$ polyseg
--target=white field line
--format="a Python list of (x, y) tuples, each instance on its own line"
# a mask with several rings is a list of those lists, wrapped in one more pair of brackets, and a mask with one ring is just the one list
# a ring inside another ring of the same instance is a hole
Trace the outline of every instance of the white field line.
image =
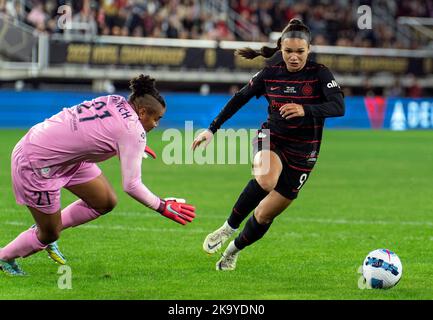
[[(182, 232), (205, 235), (214, 230), (195, 228), (186, 230), (180, 226), (176, 228), (163, 228), (141, 227), (134, 227), (118, 225), (105, 225), (85, 224), (77, 227), (81, 229), (106, 230), (113, 230), (127, 232), (153, 233)], [(303, 238), (307, 237), (311, 238), (317, 238), (321, 236), (316, 233), (310, 233), (286, 232), (283, 233), (279, 233), (278, 236), (293, 238)], [(25, 228), (29, 227), (29, 224), (21, 221), (6, 221), (0, 223), (1, 224), (13, 226), (19, 226)]]
[[(181, 226), (170, 228), (137, 227), (126, 226), (122, 225), (105, 225), (85, 224), (78, 227), (83, 229), (104, 230), (113, 230), (126, 232), (155, 233), (174, 233), (179, 232), (205, 235), (212, 231), (212, 230), (200, 228), (192, 228), (186, 229)], [(401, 225), (432, 226), (432, 224), (428, 222), (408, 221), (399, 222), (379, 221), (368, 221), (358, 220), (354, 221), (339, 219), (337, 220), (327, 219), (292, 218), (291, 221), (302, 222), (302, 223), (309, 222), (324, 224), (343, 224), (347, 225), (356, 224), (376, 224), (393, 225), (397, 224)], [(289, 231), (288, 232), (278, 233), (278, 237), (297, 238), (319, 238), (324, 236), (314, 232), (304, 233)], [(410, 235), (402, 237), (401, 240), (420, 241), (425, 241), (427, 237), (429, 241), (433, 241), (433, 232), (431, 236), (416, 236)], [(29, 224), (22, 221), (15, 221), (10, 221), (0, 222), (0, 224), (15, 226), (29, 227)], [(160, 218), (162, 218), (157, 215), (145, 213), (140, 213), (141, 216), (145, 215), (148, 218), (154, 216)], [(336, 239), (347, 239), (351, 236), (344, 235), (336, 236)], [(125, 216), (130, 215), (130, 212), (124, 212)], [(290, 220), (288, 218), (284, 220)]]
[[(208, 230), (200, 229), (194, 228), (196, 229), (192, 229), (186, 230), (181, 228), (183, 227), (179, 225), (179, 228), (157, 228), (137, 227), (133, 227), (118, 225), (101, 225), (89, 224), (85, 224), (77, 227), (77, 228), (88, 229), (92, 229), (115, 230), (125, 231), (148, 232), (177, 232), (200, 233), (205, 233), (210, 231)], [(17, 221), (5, 221), (4, 224), (9, 225), (18, 226), (29, 227), (28, 223)]]
[[(342, 225), (387, 225), (410, 226), (433, 227), (433, 221), (402, 220), (364, 220), (356, 219), (352, 220), (348, 219), (338, 219), (316, 218), (290, 216), (290, 212), (286, 214), (283, 214), (275, 220), (279, 221), (301, 223), (310, 223)], [(156, 218), (160, 219), (161, 217), (156, 213), (148, 211), (138, 212), (140, 211), (114, 211), (106, 215), (126, 217), (135, 217)], [(219, 220), (222, 224), (228, 215), (215, 216), (214, 214), (206, 216), (198, 212), (196, 220), (201, 218), (208, 220)], [(25, 208), (20, 209), (10, 208), (0, 212), (0, 216), (5, 213), (27, 212)]]

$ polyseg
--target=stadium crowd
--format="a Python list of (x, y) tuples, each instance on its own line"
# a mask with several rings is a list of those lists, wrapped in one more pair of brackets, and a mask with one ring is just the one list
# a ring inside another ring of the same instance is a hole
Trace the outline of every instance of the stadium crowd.
[[(219, 1), (201, 0), (39, 0), (0, 0), (0, 11), (33, 26), (39, 31), (54, 33), (64, 31), (59, 23), (58, 8), (63, 5), (71, 5), (73, 26), (78, 26), (75, 31), (88, 34), (195, 39), (230, 40), (267, 41), (272, 32), (280, 32), (291, 18), (300, 18), (310, 27), (313, 35), (313, 44), (365, 47), (404, 48), (420, 48), (423, 44), (414, 39), (411, 43), (403, 43), (397, 38), (398, 25), (390, 23), (401, 16), (433, 17), (433, 0), (398, 1), (394, 0), (340, 0), (336, 1), (324, 0), (304, 0), (300, 1), (290, 0), (270, 1), (248, 0), (225, 0)], [(356, 24), (360, 15), (355, 9), (364, 4), (386, 13), (391, 20), (373, 18), (373, 30), (360, 30)]]

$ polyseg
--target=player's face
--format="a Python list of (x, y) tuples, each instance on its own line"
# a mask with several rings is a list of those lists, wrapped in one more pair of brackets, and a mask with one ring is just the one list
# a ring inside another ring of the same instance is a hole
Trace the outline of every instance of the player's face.
[(140, 121), (144, 128), (147, 133), (159, 125), (159, 121), (163, 116), (165, 112), (165, 107), (164, 109), (162, 105), (160, 105), (156, 108), (141, 108), (140, 111)]
[(287, 38), (282, 41), (281, 48), (284, 61), (289, 72), (295, 72), (301, 70), (305, 66), (309, 52), (309, 45), (306, 40), (298, 38)]

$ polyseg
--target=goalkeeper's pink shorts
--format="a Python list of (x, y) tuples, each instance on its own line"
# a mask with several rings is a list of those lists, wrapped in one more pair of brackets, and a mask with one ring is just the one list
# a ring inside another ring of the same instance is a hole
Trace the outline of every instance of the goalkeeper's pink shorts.
[(31, 165), (29, 161), (25, 156), (22, 150), (26, 145), (21, 140), (15, 147), (12, 153), (11, 162), (11, 171), (13, 188), (17, 204), (29, 206), (47, 214), (53, 214), (60, 210), (61, 206), (60, 198), (61, 192), (61, 188), (71, 186), (77, 185), (88, 182), (98, 177), (102, 173), (99, 167), (94, 163), (84, 162), (63, 166), (54, 166), (46, 168), (34, 169)]

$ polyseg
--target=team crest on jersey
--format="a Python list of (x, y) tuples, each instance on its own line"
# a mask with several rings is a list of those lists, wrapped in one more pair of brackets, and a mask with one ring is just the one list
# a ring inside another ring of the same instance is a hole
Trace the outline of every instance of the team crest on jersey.
[(307, 96), (311, 96), (313, 92), (313, 90), (312, 86), (307, 83), (307, 84), (304, 85), (301, 90), (303, 95)]

